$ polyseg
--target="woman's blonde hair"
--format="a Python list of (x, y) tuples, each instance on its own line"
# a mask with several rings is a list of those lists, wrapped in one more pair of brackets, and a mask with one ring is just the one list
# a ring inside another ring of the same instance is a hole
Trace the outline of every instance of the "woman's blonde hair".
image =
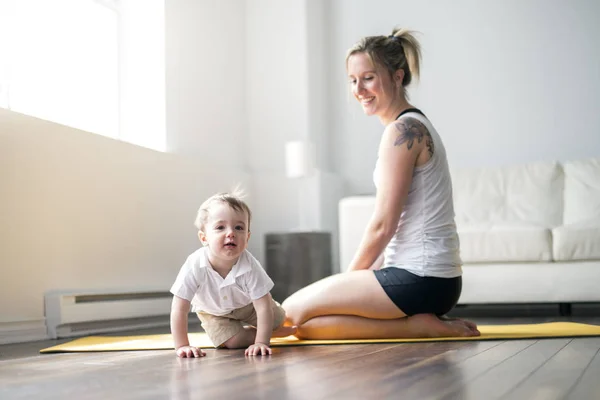
[(210, 209), (213, 204), (218, 203), (226, 204), (234, 210), (238, 212), (245, 212), (248, 217), (248, 231), (250, 231), (251, 211), (248, 205), (243, 199), (245, 194), (238, 185), (232, 192), (218, 193), (210, 197), (205, 201), (202, 204), (198, 210), (194, 225), (201, 231), (204, 231), (204, 228), (210, 214)]
[(404, 77), (402, 83), (403, 88), (407, 86), (412, 82), (413, 77), (419, 79), (421, 58), (421, 47), (413, 32), (411, 30), (395, 28), (390, 36), (371, 36), (363, 38), (348, 50), (346, 58), (346, 66), (351, 55), (358, 53), (366, 53), (376, 65), (384, 66), (392, 76), (399, 69), (404, 70)]

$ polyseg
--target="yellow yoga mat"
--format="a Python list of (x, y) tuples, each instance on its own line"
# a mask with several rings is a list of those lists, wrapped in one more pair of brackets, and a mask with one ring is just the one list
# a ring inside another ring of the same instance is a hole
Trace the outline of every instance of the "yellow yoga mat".
[[(486, 325), (478, 327), (482, 335), (478, 337), (457, 337), (414, 339), (369, 339), (347, 340), (300, 340), (293, 336), (272, 339), (271, 346), (322, 345), (375, 343), (400, 343), (419, 342), (497, 340), (546, 338), (600, 336), (600, 326), (566, 322), (555, 322), (551, 323), (510, 325)], [(79, 352), (93, 352), (116, 351), (173, 349), (173, 342), (171, 334), (158, 334), (156, 335), (122, 336), (118, 337), (106, 336), (91, 336), (78, 339), (62, 344), (41, 350), (40, 353)], [(214, 347), (205, 333), (189, 333), (191, 345), (204, 348)]]

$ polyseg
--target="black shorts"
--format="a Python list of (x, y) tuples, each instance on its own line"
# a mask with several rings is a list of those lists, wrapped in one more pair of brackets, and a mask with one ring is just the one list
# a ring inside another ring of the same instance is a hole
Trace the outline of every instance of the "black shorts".
[(421, 277), (400, 268), (390, 267), (374, 271), (376, 277), (386, 293), (396, 306), (408, 316), (425, 313), (441, 316), (449, 312), (457, 303), (461, 294), (462, 284), (462, 277), (449, 278), (427, 277)]

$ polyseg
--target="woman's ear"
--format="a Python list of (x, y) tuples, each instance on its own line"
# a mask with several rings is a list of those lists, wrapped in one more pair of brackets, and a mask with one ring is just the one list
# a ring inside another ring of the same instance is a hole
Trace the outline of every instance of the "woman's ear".
[(402, 85), (404, 78), (404, 70), (400, 69), (395, 72), (394, 77), (395, 78), (394, 80), (396, 84), (397, 87), (402, 87)]

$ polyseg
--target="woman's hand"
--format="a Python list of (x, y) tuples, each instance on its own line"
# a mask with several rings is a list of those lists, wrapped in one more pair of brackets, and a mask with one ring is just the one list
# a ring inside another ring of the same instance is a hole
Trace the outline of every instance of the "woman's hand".
[(254, 343), (245, 350), (245, 355), (247, 356), (264, 355), (271, 355), (272, 351), (270, 347), (266, 344), (262, 343)]
[(207, 354), (201, 349), (193, 346), (186, 345), (178, 348), (176, 351), (177, 356), (183, 358), (196, 358), (203, 357)]

